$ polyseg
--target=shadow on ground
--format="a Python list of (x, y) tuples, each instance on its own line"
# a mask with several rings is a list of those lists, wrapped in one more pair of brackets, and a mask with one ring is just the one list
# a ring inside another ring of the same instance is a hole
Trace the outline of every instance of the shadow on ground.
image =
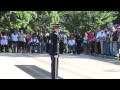
[[(16, 67), (22, 70), (33, 77), (33, 78), (38, 79), (51, 79), (51, 73), (41, 68), (34, 65), (15, 65)], [(64, 79), (60, 77), (59, 77), (59, 79)]]
[(77, 55), (70, 54), (72, 55), (62, 55), (61, 58), (69, 58), (73, 59), (74, 58), (79, 59), (83, 59), (94, 60), (99, 61), (106, 62), (117, 65), (120, 65), (120, 64), (116, 58), (112, 58), (111, 56), (104, 56), (103, 58), (103, 55), (87, 55), (83, 54)]
[(43, 54), (37, 53), (0, 53), (0, 58), (2, 56), (15, 57), (51, 57), (47, 54)]
[[(73, 58), (78, 59), (90, 59), (100, 61), (111, 63), (113, 64), (120, 65), (120, 63), (116, 60), (118, 59), (112, 59), (112, 57), (104, 56), (104, 57), (103, 59), (103, 55), (86, 55), (82, 54), (78, 55), (70, 54), (64, 54), (60, 55), (61, 60), (62, 58), (67, 59), (72, 58), (70, 59), (75, 59)], [(37, 57), (50, 57), (49, 54), (45, 54), (35, 53), (0, 53), (0, 58), (2, 56), (15, 57), (34, 57), (32, 58)]]
[(49, 72), (34, 65), (15, 65), (16, 67), (22, 70), (33, 77), (33, 78), (38, 79), (51, 79), (51, 75), (50, 72)]
[(120, 64), (117, 59), (118, 58), (113, 58), (110, 56), (104, 56), (103, 58), (103, 55), (96, 55), (88, 56), (90, 55), (86, 55), (83, 57), (87, 56), (85, 57), (89, 56), (90, 58), (91, 59), (99, 61), (106, 62), (117, 65), (120, 65)]

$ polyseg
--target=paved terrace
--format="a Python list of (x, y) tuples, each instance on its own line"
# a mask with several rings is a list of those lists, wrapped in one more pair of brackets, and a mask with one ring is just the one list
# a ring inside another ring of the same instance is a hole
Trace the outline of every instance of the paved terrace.
[[(59, 74), (60, 78), (65, 79), (120, 79), (120, 65), (117, 60), (109, 59), (96, 56), (82, 55), (84, 54), (78, 55), (71, 55), (73, 54), (66, 55), (66, 54), (60, 56), (59, 69)], [(18, 53), (0, 53), (0, 79), (51, 79), (50, 70), (51, 72), (51, 62), (50, 58), (48, 54), (28, 54), (22, 53), (24, 54)]]

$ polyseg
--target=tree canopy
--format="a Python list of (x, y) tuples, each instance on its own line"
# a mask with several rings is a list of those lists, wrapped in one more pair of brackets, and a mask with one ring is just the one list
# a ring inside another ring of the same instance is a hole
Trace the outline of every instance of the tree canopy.
[(29, 31), (43, 30), (41, 31), (47, 30), (51, 31), (52, 29), (52, 24), (57, 23), (61, 23), (62, 27), (65, 31), (74, 32), (79, 32), (77, 31), (84, 32), (85, 32), (99, 28), (103, 28), (102, 29), (113, 24), (113, 20), (115, 24), (119, 19), (118, 17), (120, 16), (120, 12), (114, 11), (1, 11), (0, 14), (0, 30), (4, 30), (7, 29), (11, 30), (13, 29), (24, 28)]

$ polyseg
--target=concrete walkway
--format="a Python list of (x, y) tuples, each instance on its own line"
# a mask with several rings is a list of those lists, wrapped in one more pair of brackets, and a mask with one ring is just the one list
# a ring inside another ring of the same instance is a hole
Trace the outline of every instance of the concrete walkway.
[[(69, 54), (71, 55), (62, 55), (60, 56), (59, 69), (59, 76), (64, 79), (120, 79), (120, 66), (117, 60), (103, 58), (99, 57), (84, 55), (75, 55)], [(51, 79), (51, 77), (50, 73), (51, 69), (50, 64), (51, 66), (51, 61), (49, 55), (45, 54), (26, 54), (16, 53), (18, 54), (12, 53), (0, 53), (0, 78), (3, 79)]]

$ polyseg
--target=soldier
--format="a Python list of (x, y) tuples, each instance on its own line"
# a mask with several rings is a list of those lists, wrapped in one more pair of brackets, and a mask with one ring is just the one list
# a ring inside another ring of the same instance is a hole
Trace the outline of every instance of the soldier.
[(50, 36), (51, 42), (49, 54), (51, 55), (51, 75), (52, 79), (58, 79), (58, 67), (59, 53), (59, 42), (60, 38), (59, 40), (60, 25), (59, 24), (55, 24), (53, 31)]

